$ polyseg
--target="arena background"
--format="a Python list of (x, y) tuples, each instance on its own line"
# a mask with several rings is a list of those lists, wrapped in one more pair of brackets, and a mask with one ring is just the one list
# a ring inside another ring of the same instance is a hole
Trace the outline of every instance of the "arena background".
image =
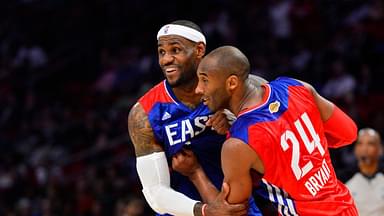
[[(156, 33), (162, 25), (178, 19), (189, 19), (200, 25), (207, 37), (209, 51), (221, 45), (234, 45), (244, 51), (251, 61), (252, 73), (271, 79), (287, 75), (310, 82), (325, 96), (333, 101), (350, 114), (360, 127), (373, 127), (384, 135), (384, 96), (382, 75), (384, 71), (384, 1), (346, 0), (293, 0), (289, 1), (271, 0), (158, 1), (140, 0), (96, 0), (92, 1), (72, 0), (14, 0), (0, 2), (0, 216), (45, 216), (150, 215), (151, 211), (143, 201), (135, 168), (135, 159), (132, 145), (128, 137), (126, 120), (129, 109), (139, 96), (162, 79), (162, 74), (157, 64)], [(356, 163), (350, 147), (332, 152), (335, 167), (340, 178), (344, 181), (349, 178)]]

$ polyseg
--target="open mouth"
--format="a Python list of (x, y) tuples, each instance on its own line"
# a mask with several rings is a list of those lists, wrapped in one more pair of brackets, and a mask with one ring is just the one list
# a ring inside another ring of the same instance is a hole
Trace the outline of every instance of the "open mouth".
[(371, 159), (369, 157), (365, 156), (362, 156), (359, 158), (361, 162), (367, 164), (371, 163)]
[(177, 68), (173, 67), (171, 68), (166, 68), (165, 70), (166, 74), (172, 74), (177, 72)]
[(201, 100), (201, 102), (205, 105), (207, 105), (208, 101), (209, 100), (205, 97), (204, 96)]

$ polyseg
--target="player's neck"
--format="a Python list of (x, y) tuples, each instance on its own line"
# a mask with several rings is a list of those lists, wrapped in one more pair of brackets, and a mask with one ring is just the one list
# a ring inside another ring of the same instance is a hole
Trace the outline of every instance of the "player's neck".
[(265, 92), (264, 88), (261, 86), (256, 86), (246, 82), (242, 89), (240, 92), (239, 97), (232, 97), (235, 98), (240, 98), (239, 100), (235, 101), (232, 102), (231, 107), (232, 112), (237, 116), (241, 111), (255, 106), (261, 103)]
[(366, 164), (359, 163), (359, 166), (360, 172), (366, 176), (372, 176), (377, 172), (378, 168), (378, 163)]
[(180, 101), (187, 106), (191, 108), (194, 108), (200, 103), (201, 99), (201, 95), (196, 94), (195, 91), (197, 84), (197, 82), (195, 81), (190, 81), (192, 82), (175, 87), (172, 88), (173, 92), (179, 101)]

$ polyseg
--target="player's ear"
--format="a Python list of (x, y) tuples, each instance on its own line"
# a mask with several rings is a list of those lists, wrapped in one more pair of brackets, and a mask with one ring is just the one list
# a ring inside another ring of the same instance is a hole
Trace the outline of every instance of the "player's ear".
[(232, 92), (232, 91), (238, 87), (239, 83), (239, 77), (235, 75), (231, 75), (227, 78), (226, 82), (226, 86), (227, 90)]
[(205, 56), (206, 49), (206, 45), (204, 43), (200, 42), (199, 41), (196, 45), (196, 50), (198, 59), (199, 58), (203, 58), (204, 54)]

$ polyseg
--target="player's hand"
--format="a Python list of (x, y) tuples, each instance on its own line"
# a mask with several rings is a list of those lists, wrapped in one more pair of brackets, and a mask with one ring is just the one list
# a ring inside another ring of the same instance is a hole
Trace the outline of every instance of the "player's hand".
[(198, 169), (202, 169), (195, 155), (192, 150), (186, 149), (184, 148), (179, 152), (172, 157), (172, 169), (180, 173), (185, 176), (190, 177), (191, 177), (196, 173)]
[(213, 116), (210, 117), (206, 123), (206, 126), (211, 126), (211, 128), (220, 134), (226, 134), (231, 125), (236, 118), (233, 113), (232, 114), (229, 110), (223, 109), (225, 110), (220, 110), (216, 112)]
[(217, 197), (213, 202), (207, 204), (207, 206), (205, 209), (205, 215), (208, 216), (220, 215), (223, 216), (240, 216), (247, 215), (248, 211), (248, 202), (243, 203), (239, 204), (229, 204), (226, 199), (227, 199), (228, 195), (229, 195), (230, 189), (228, 184), (224, 182), (222, 186), (222, 190), (221, 191)]

